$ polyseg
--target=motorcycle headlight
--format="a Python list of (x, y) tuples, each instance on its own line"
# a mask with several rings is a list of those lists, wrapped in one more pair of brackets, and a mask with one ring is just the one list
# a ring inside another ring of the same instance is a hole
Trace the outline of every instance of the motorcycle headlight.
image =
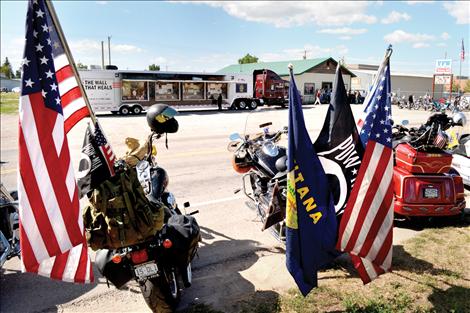
[(278, 155), (279, 153), (279, 148), (273, 142), (269, 141), (268, 141), (263, 144), (262, 151), (266, 154), (272, 157), (274, 157)]

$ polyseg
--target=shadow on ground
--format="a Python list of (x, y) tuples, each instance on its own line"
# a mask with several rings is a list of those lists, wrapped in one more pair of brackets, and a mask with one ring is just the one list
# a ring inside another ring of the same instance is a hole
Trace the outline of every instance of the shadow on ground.
[(71, 301), (79, 297), (93, 289), (98, 285), (98, 273), (95, 272), (95, 284), (77, 284), (53, 280), (35, 274), (25, 273), (16, 270), (2, 269), (0, 276), (0, 312), (58, 312), (57, 306)]
[[(273, 291), (262, 291), (256, 290), (253, 284), (242, 276), (241, 272), (251, 267), (259, 258), (257, 252), (272, 251), (259, 246), (258, 242), (251, 240), (239, 240), (231, 238), (205, 227), (200, 227), (203, 240), (198, 253), (201, 257), (194, 260), (193, 285), (185, 291), (180, 308), (181, 312), (189, 313), (202, 312), (277, 312), (277, 306), (279, 294)], [(221, 239), (212, 242), (216, 238)]]

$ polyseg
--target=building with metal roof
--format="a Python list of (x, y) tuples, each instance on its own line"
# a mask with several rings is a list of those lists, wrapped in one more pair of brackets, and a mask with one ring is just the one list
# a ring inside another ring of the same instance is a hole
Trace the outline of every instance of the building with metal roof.
[[(328, 91), (332, 90), (336, 67), (338, 62), (329, 56), (322, 58), (297, 60), (291, 60), (271, 62), (263, 62), (243, 64), (235, 64), (224, 67), (215, 73), (223, 74), (236, 74), (241, 73), (250, 74), (257, 70), (268, 69), (273, 71), (279, 75), (282, 79), (290, 80), (288, 65), (292, 63), (296, 83), (303, 98), (304, 103), (311, 103), (315, 101), (315, 96), (316, 90), (321, 89)], [(351, 78), (356, 77), (354, 73), (342, 66), (341, 68), (346, 89), (349, 90), (351, 85)]]

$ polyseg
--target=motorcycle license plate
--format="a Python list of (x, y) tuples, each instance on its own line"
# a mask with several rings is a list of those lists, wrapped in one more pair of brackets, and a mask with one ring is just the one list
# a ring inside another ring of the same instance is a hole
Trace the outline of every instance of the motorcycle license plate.
[(432, 188), (425, 188), (424, 191), (424, 198), (438, 198), (439, 196), (439, 194), (438, 189)]
[(134, 271), (136, 276), (140, 279), (146, 278), (151, 276), (155, 276), (158, 272), (158, 268), (156, 263), (152, 262), (151, 263), (147, 263), (140, 265), (134, 267)]

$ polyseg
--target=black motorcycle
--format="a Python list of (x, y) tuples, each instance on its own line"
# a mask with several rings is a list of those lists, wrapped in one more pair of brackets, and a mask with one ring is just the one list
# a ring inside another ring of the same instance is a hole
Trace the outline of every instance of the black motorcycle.
[(270, 132), (268, 127), (273, 124), (269, 122), (258, 126), (264, 130), (261, 134), (250, 136), (246, 134), (243, 138), (237, 133), (231, 134), (228, 150), (233, 153), (232, 162), (232, 166), (237, 173), (243, 174), (242, 179), (243, 183), (242, 188), (235, 191), (237, 194), (241, 189), (250, 200), (246, 203), (249, 208), (254, 210), (260, 218), (263, 224), (262, 230), (269, 229), (275, 238), (281, 242), (285, 242), (285, 224), (284, 220), (285, 216), (287, 193), (287, 149), (277, 144), (283, 134), (287, 133), (287, 128), (276, 132)]
[[(154, 312), (172, 312), (179, 302), (182, 289), (191, 287), (191, 261), (196, 254), (200, 238), (199, 226), (192, 215), (198, 213), (196, 211), (186, 215), (181, 212), (172, 193), (167, 190), (168, 184), (168, 175), (164, 169), (156, 164), (155, 159), (152, 155), (152, 141), (162, 136), (153, 132), (148, 141), (149, 153), (145, 159), (137, 163), (136, 168), (138, 178), (149, 200), (155, 203), (163, 203), (165, 212), (163, 229), (155, 234), (152, 239), (142, 243), (113, 250), (102, 249), (97, 252), (95, 262), (100, 272), (110, 282), (119, 289), (132, 279), (138, 282), (145, 300), (150, 309)], [(185, 210), (190, 205), (187, 201), (184, 205)]]
[(16, 256), (20, 257), (21, 247), (20, 249), (19, 226), (19, 219), (17, 197), (17, 192), (8, 192), (8, 191), (1, 182), (0, 185), (0, 267), (1, 269), (6, 261)]

